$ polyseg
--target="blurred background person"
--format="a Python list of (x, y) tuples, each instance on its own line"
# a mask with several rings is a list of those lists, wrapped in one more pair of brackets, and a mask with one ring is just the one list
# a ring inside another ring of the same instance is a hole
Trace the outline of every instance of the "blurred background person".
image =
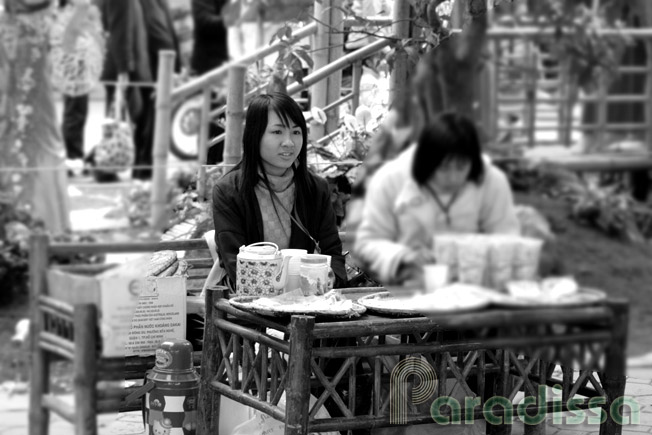
[[(227, 28), (223, 20), (222, 9), (228, 2), (228, 0), (192, 0), (192, 15), (194, 23), (194, 32), (193, 47), (191, 59), (191, 75), (202, 75), (218, 67), (229, 60)], [(223, 161), (224, 140), (210, 147), (208, 151), (207, 164), (215, 164)], [(209, 126), (209, 140), (224, 132), (224, 128), (214, 119)], [(220, 105), (225, 103), (225, 98), (218, 91), (212, 93), (212, 100), (211, 109), (213, 110)]]
[(477, 130), (472, 120), (457, 113), (443, 113), (434, 117), (422, 130), (417, 141), (379, 169), (370, 181), (364, 203), (361, 222), (357, 232), (354, 252), (362, 267), (383, 284), (422, 283), (422, 265), (435, 262), (432, 243), (435, 234), (456, 233), (520, 234), (520, 227), (514, 205), (512, 192), (506, 175), (483, 156)]
[[(89, 67), (86, 63), (88, 59), (83, 59), (84, 53), (79, 53), (80, 58), (73, 58), (74, 65), (67, 66), (78, 76), (73, 78), (78, 83), (67, 83), (63, 86), (59, 86), (63, 96), (63, 113), (61, 129), (66, 151), (68, 174), (72, 175), (83, 168), (85, 155), (84, 138), (85, 127), (88, 116), (89, 98), (90, 88), (85, 69)], [(91, 50), (99, 50), (99, 53), (94, 53), (96, 59), (100, 60), (103, 55), (105, 41), (100, 33), (101, 29), (100, 13), (96, 4), (97, 0), (93, 0), (90, 4), (86, 22), (78, 24), (79, 31), (84, 33), (83, 37), (96, 39), (96, 41), (85, 41), (86, 47), (92, 46)], [(58, 13), (67, 20), (76, 4), (82, 2), (88, 3), (88, 1), (76, 0), (61, 0), (59, 4), (60, 8)], [(75, 47), (76, 52), (79, 47)]]
[(193, 43), (193, 48), (191, 58), (191, 72), (195, 75), (202, 75), (209, 71), (218, 67), (229, 59), (227, 35), (227, 30), (222, 15), (222, 9), (228, 0), (192, 0), (191, 4), (192, 8), (192, 15), (194, 24)]
[[(102, 80), (113, 82), (119, 81), (127, 84), (126, 98), (129, 116), (134, 124), (135, 166), (131, 177), (139, 179), (150, 179), (152, 174), (152, 156), (155, 112), (154, 87), (157, 78), (159, 50), (172, 50), (176, 53), (175, 62), (175, 72), (180, 72), (181, 63), (178, 43), (167, 0), (101, 0), (101, 7), (103, 26), (108, 35), (107, 53)], [(111, 84), (106, 87), (108, 108), (114, 100), (115, 85)]]
[(436, 97), (436, 91), (432, 88), (435, 77), (434, 65), (424, 56), (418, 63), (414, 73), (409, 79), (409, 83), (404, 94), (396, 96), (373, 137), (368, 151), (363, 162), (357, 170), (355, 180), (352, 186), (351, 198), (347, 204), (346, 217), (346, 230), (350, 240), (354, 240), (356, 232), (362, 218), (362, 212), (367, 186), (375, 173), (384, 163), (392, 159), (416, 141), (421, 131), (428, 122), (436, 116), (435, 106), (433, 101)]
[(2, 140), (2, 151), (0, 155), (0, 195), (5, 200), (27, 206), (37, 218), (43, 221), (47, 229), (56, 235), (70, 230), (70, 223), (65, 160), (65, 150), (56, 113), (50, 73), (51, 69), (49, 53), (51, 45), (50, 34), (53, 18), (49, 1), (32, 1), (4, 0), (4, 11), (0, 11), (0, 136)]

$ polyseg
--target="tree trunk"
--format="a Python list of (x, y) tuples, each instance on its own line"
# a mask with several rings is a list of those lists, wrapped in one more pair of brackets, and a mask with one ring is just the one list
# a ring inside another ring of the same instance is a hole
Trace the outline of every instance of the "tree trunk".
[(475, 83), (482, 65), (482, 54), (485, 49), (485, 42), (488, 24), (488, 19), (486, 11), (486, 2), (482, 0), (468, 0), (464, 2), (456, 2), (455, 9), (465, 5), (464, 13), (463, 32), (454, 34), (442, 41), (440, 45), (424, 55), (430, 58), (427, 63), (432, 66), (435, 77), (433, 84), (431, 106), (436, 112), (445, 111), (455, 111), (460, 113), (469, 114), (475, 113), (475, 105), (477, 97)]

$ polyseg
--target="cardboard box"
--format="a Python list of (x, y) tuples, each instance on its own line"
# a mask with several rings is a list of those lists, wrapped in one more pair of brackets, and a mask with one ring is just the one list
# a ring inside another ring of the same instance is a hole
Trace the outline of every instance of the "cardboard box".
[[(150, 340), (140, 344), (132, 343), (127, 352), (127, 344), (137, 308), (146, 299), (150, 308), (147, 321), (154, 325), (175, 324), (173, 331), (166, 327), (143, 327), (151, 338), (159, 335), (153, 335), (157, 330), (167, 338), (185, 338), (186, 318), (186, 278), (181, 276), (152, 279), (148, 281), (143, 278), (143, 260), (139, 260), (135, 264), (123, 265), (93, 274), (76, 273), (50, 268), (47, 273), (48, 293), (51, 297), (72, 304), (92, 303), (98, 307), (101, 342), (101, 356), (106, 357), (121, 357), (127, 355), (149, 355), (155, 353)], [(136, 322), (143, 325), (142, 315)], [(166, 306), (161, 308), (157, 304)]]

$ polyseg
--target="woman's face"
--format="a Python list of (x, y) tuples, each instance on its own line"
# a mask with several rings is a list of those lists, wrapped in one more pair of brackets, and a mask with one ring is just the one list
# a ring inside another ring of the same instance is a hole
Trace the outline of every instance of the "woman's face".
[(442, 162), (440, 166), (435, 171), (433, 175), (433, 181), (437, 189), (445, 193), (455, 193), (467, 182), (471, 169), (471, 160), (460, 158), (448, 158)]
[(303, 136), (301, 128), (297, 125), (285, 126), (276, 111), (270, 110), (268, 114), (268, 123), (260, 144), (260, 153), (264, 170), (268, 174), (280, 176), (284, 174), (292, 165), (298, 157), (303, 144)]

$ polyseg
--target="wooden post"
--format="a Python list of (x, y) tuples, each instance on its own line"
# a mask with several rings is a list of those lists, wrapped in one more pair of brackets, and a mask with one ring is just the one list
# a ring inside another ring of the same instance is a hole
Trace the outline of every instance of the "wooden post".
[[(390, 103), (397, 101), (398, 97), (404, 94), (406, 89), (408, 76), (408, 56), (406, 52), (402, 50), (396, 52), (394, 67), (390, 79)], [(396, 38), (401, 39), (409, 38), (410, 24), (409, 18), (410, 16), (410, 5), (408, 0), (396, 0), (394, 6), (394, 14), (393, 33)]]
[(202, 353), (198, 413), (198, 429), (197, 434), (202, 435), (217, 434), (219, 431), (219, 415), (221, 395), (212, 389), (211, 382), (223, 357), (219, 343), (214, 321), (218, 318), (223, 318), (226, 316), (215, 309), (215, 303), (220, 299), (225, 297), (224, 291), (218, 288), (208, 288), (205, 292), (205, 322)]
[(557, 136), (558, 140), (561, 144), (566, 144), (566, 118), (565, 114), (568, 106), (568, 102), (570, 86), (569, 79), (570, 81), (569, 64), (568, 60), (560, 61), (559, 64), (559, 74), (558, 78), (560, 98), (565, 100), (558, 105), (558, 132)]
[(610, 408), (613, 402), (619, 398), (624, 397), (626, 382), (626, 349), (629, 314), (629, 305), (626, 300), (619, 300), (610, 304), (614, 314), (613, 325), (614, 325), (613, 334), (611, 341), (605, 351), (605, 363), (604, 371), (600, 376), (602, 384), (607, 396), (607, 400), (603, 407), (603, 412), (607, 412), (607, 418), (605, 422), (600, 425), (600, 435), (614, 434), (617, 435), (621, 434), (623, 426), (613, 419), (613, 415), (611, 415)]
[(31, 235), (30, 241), (29, 260), (29, 271), (30, 293), (29, 297), (30, 307), (30, 339), (31, 361), (29, 392), (29, 415), (28, 422), (30, 435), (48, 435), (50, 413), (42, 404), (43, 395), (49, 391), (49, 358), (47, 353), (39, 347), (39, 335), (43, 328), (43, 318), (39, 308), (39, 297), (46, 292), (45, 287), (45, 272), (48, 266), (48, 248), (49, 242), (48, 235)]
[(528, 130), (528, 147), (532, 148), (535, 144), (536, 126), (537, 86), (537, 80), (538, 68), (537, 55), (533, 52), (532, 47), (533, 41), (527, 38), (526, 43), (526, 60), (528, 67), (525, 76), (526, 115), (526, 123)]
[(161, 50), (159, 54), (159, 65), (156, 95), (156, 108), (153, 153), (153, 159), (154, 163), (152, 183), (152, 199), (151, 218), (152, 228), (156, 231), (162, 231), (167, 223), (167, 182), (166, 178), (167, 164), (167, 158), (169, 150), (170, 138), (171, 108), (171, 94), (172, 80), (175, 56), (175, 52), (170, 50)]
[(290, 374), (286, 388), (286, 420), (285, 435), (308, 435), (308, 429), (310, 386), (311, 358), (313, 338), (312, 334), (315, 322), (314, 317), (297, 315), (292, 317), (289, 330), (290, 336), (290, 350), (288, 370)]
[[(485, 133), (486, 138), (490, 143), (494, 143), (498, 135), (496, 130), (497, 114), (499, 109), (496, 100), (496, 96), (498, 89), (494, 86), (496, 73), (495, 68), (495, 61), (496, 53), (492, 52), (490, 56), (490, 60), (485, 63), (483, 68), (479, 75), (477, 82), (479, 99), (480, 124)], [(494, 49), (494, 44), (489, 44), (489, 50)]]
[(231, 67), (228, 74), (228, 91), (226, 111), (226, 118), (224, 158), (223, 160), (225, 164), (235, 164), (239, 162), (242, 156), (242, 142), (244, 123), (244, 89), (246, 69), (245, 65), (239, 64)]
[[(645, 38), (645, 43), (647, 58), (646, 90), (647, 99), (646, 104), (646, 120), (647, 128), (645, 132), (646, 142), (650, 151), (652, 152), (652, 40), (649, 38)], [(651, 15), (652, 17), (652, 10)]]
[(212, 89), (207, 85), (202, 92), (202, 100), (200, 124), (198, 139), (198, 148), (199, 170), (197, 186), (198, 186), (198, 195), (201, 200), (207, 199), (206, 192), (206, 170), (205, 166), (207, 162), (208, 142), (209, 127), (211, 120), (210, 112), (211, 112)]
[[(329, 55), (328, 51), (329, 41), (329, 30), (331, 15), (330, 11), (332, 0), (316, 0), (314, 4), (314, 13), (317, 23), (317, 31), (313, 38), (313, 61), (314, 59), (313, 71), (319, 70), (329, 64)], [(327, 105), (328, 97), (328, 80), (321, 80), (313, 85), (310, 92), (311, 98), (310, 105), (313, 107), (323, 108)], [(326, 126), (315, 123), (311, 123), (310, 130), (310, 140), (316, 140), (324, 136), (326, 131)]]
[(363, 72), (362, 65), (362, 60), (353, 63), (352, 70), (352, 91), (353, 97), (351, 105), (352, 107), (352, 112), (353, 114), (360, 104), (360, 88), (362, 72)]
[[(607, 96), (608, 92), (606, 84), (604, 80), (600, 79), (598, 84), (598, 88), (597, 92), (598, 100), (596, 104), (597, 108), (597, 117), (596, 121), (598, 126), (595, 137), (595, 142), (593, 146), (597, 145), (598, 149), (602, 149), (607, 139), (607, 115), (608, 103)], [(570, 136), (569, 138), (569, 144), (570, 142)], [(572, 114), (572, 107), (571, 112)]]
[[(331, 7), (329, 11), (330, 16), (329, 20), (331, 27), (329, 33), (328, 58), (330, 63), (335, 61), (343, 56), (344, 34), (344, 15), (342, 9), (343, 0), (331, 0)], [(338, 100), (341, 96), (342, 70), (339, 69), (330, 75), (327, 81), (327, 92), (326, 105)], [(334, 107), (328, 114), (325, 133), (330, 133), (334, 131), (338, 128), (339, 120), (339, 107)]]
[(97, 347), (97, 307), (93, 304), (76, 305), (74, 311), (75, 351), (73, 365), (73, 374), (75, 409), (75, 434), (97, 435)]

